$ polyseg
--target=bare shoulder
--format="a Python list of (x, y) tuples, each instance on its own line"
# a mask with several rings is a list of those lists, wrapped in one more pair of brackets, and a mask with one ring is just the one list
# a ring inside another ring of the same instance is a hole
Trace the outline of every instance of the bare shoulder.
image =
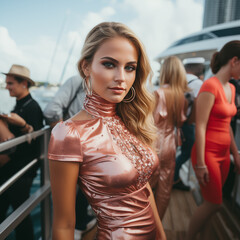
[(74, 115), (71, 119), (73, 121), (86, 120), (90, 120), (94, 118), (88, 113), (84, 110), (81, 110), (81, 111)]

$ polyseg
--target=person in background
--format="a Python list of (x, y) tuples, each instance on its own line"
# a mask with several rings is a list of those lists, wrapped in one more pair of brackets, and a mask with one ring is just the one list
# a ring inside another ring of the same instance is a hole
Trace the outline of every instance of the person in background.
[(123, 24), (114, 22), (104, 22), (95, 26), (88, 34), (84, 43), (81, 56), (78, 65), (79, 72), (83, 79), (87, 93), (83, 109), (73, 117), (62, 123), (57, 124), (53, 130), (49, 146), (49, 160), (53, 202), (53, 240), (60, 239), (72, 240), (74, 235), (75, 215), (75, 204), (76, 184), (79, 184), (96, 214), (98, 221), (98, 227), (96, 239), (108, 240), (112, 239), (145, 240), (166, 239), (157, 211), (151, 188), (147, 182), (158, 165), (158, 160), (151, 147), (155, 138), (155, 129), (152, 116), (153, 104), (153, 98), (146, 88), (146, 82), (151, 73), (151, 68), (146, 54), (143, 45), (132, 31)]
[(82, 79), (77, 75), (71, 77), (66, 80), (64, 84), (60, 87), (58, 91), (52, 100), (48, 103), (43, 112), (46, 123), (50, 125), (53, 128), (59, 121), (66, 120), (74, 115), (82, 109), (84, 100), (85, 98), (85, 93), (82, 86)]
[[(66, 120), (73, 116), (80, 111), (83, 107), (83, 103), (86, 95), (82, 85), (82, 81), (81, 76), (77, 75), (71, 77), (61, 86), (51, 102), (49, 102), (44, 110), (43, 114), (47, 124), (48, 124), (53, 128), (59, 121)], [(96, 222), (96, 218), (93, 216), (88, 214), (88, 208), (89, 204), (85, 196), (80, 189), (78, 189), (76, 199), (76, 223), (74, 235), (74, 240), (80, 240), (83, 234), (87, 232), (95, 226)]]
[(231, 125), (234, 136), (236, 133), (237, 119), (239, 119), (240, 115), (240, 79), (236, 79), (238, 80), (232, 78), (229, 82), (234, 85), (235, 89), (235, 104), (237, 108), (237, 112), (235, 116), (231, 119)]
[(155, 192), (155, 199), (160, 219), (163, 219), (166, 210), (169, 202), (173, 182), (175, 165), (176, 147), (177, 147), (180, 136), (179, 130), (186, 119), (185, 113), (187, 106), (187, 102), (184, 96), (185, 92), (191, 92), (187, 85), (186, 74), (183, 64), (177, 57), (172, 56), (165, 59), (160, 71), (160, 88), (155, 91), (156, 105), (153, 115), (157, 129), (157, 137), (156, 146), (160, 164), (158, 177), (154, 175), (151, 184)]
[(230, 150), (234, 159), (236, 172), (240, 173), (240, 159), (230, 124), (231, 118), (236, 114), (235, 97), (235, 90), (233, 85), (229, 83), (230, 78), (240, 79), (240, 41), (231, 41), (224, 45), (220, 51), (213, 54), (211, 61), (211, 67), (212, 71), (215, 75), (204, 82), (198, 94), (196, 105), (196, 142), (193, 147), (191, 156), (194, 169), (201, 188), (202, 195), (204, 200), (194, 213), (190, 222), (187, 236), (187, 240), (195, 239), (198, 232), (203, 232), (201, 239), (206, 239), (206, 231), (202, 231), (207, 224), (211, 216), (219, 210), (222, 202), (222, 187), (227, 177), (230, 163)]
[(188, 109), (186, 114), (187, 116), (187, 121), (184, 122), (181, 128), (183, 136), (183, 139), (181, 147), (181, 153), (177, 156), (174, 177), (174, 181), (173, 188), (187, 191), (191, 188), (183, 183), (179, 176), (180, 169), (182, 165), (190, 158), (192, 147), (194, 143), (195, 139), (195, 124), (193, 119), (195, 114), (194, 107), (194, 98), (196, 98), (201, 87), (203, 82), (203, 81), (199, 78), (203, 76), (204, 70), (204, 65), (205, 59), (200, 57), (196, 58), (192, 58), (184, 59), (183, 62), (187, 75), (188, 87), (193, 91), (193, 98), (191, 94), (188, 104)]
[[(232, 161), (231, 160), (230, 165), (228, 176), (223, 187), (223, 198), (227, 200), (231, 200), (232, 196), (232, 192), (234, 188), (234, 185), (236, 177), (237, 176), (235, 171), (234, 170), (234, 165)], [(237, 119), (239, 119), (240, 115), (240, 111), (239, 113), (240, 107), (240, 85), (239, 80), (232, 79), (231, 78), (229, 82), (234, 85), (235, 89), (235, 104), (237, 108), (237, 112), (234, 117), (232, 117), (231, 121), (231, 125), (234, 137), (235, 137), (236, 132), (237, 128)]]
[[(0, 115), (1, 120), (12, 134), (9, 138), (2, 140), (7, 140), (10, 138), (17, 137), (30, 132), (41, 129), (43, 126), (43, 116), (42, 111), (39, 105), (32, 97), (28, 89), (36, 83), (30, 78), (30, 70), (24, 66), (13, 64), (8, 73), (4, 73), (6, 76), (6, 88), (9, 92), (10, 96), (16, 98), (16, 104), (13, 110), (10, 114), (4, 114)], [(40, 150), (39, 139), (31, 140), (31, 144), (27, 142), (19, 145), (11, 154), (0, 154), (0, 163), (4, 158), (0, 171), (0, 185), (10, 178), (14, 174), (21, 169), (40, 154)], [(0, 223), (6, 218), (6, 213), (10, 205), (15, 210), (25, 201), (29, 198), (31, 185), (36, 173), (38, 166), (35, 166), (25, 174), (0, 196)], [(18, 226), (16, 229), (16, 239), (20, 240), (24, 239), (29, 240), (33, 240), (34, 236), (32, 222), (29, 214)]]

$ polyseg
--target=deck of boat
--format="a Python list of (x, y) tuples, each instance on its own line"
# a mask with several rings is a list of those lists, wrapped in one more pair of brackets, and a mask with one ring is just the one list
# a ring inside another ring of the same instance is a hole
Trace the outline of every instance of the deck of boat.
[(187, 192), (174, 189), (173, 188), (171, 195), (170, 202), (162, 222), (168, 240), (184, 240), (186, 235), (186, 232), (188, 228), (189, 221), (191, 217), (197, 206), (193, 197), (191, 193), (192, 192)]
[[(162, 222), (168, 240), (184, 240), (187, 232), (189, 221), (194, 212), (197, 207), (195, 200), (191, 191), (187, 192), (173, 189), (171, 195), (171, 197), (169, 205)], [(231, 222), (226, 215), (220, 211), (217, 215), (213, 217), (209, 223), (208, 232), (208, 239), (215, 240), (239, 240), (240, 236), (238, 231), (239, 229), (238, 219), (235, 218), (234, 222)], [(96, 226), (93, 230), (85, 234), (82, 240), (93, 240), (95, 236)], [(202, 240), (200, 236), (196, 240)], [(233, 227), (234, 223), (237, 226)], [(227, 222), (227, 224), (223, 222)], [(222, 217), (220, 216), (225, 215)]]
[[(185, 192), (173, 189), (169, 205), (163, 220), (163, 225), (168, 240), (183, 240), (185, 236), (189, 221), (189, 220), (197, 206), (192, 196), (191, 192)], [(94, 239), (96, 228), (93, 229), (93, 230), (89, 232), (84, 236), (83, 240), (90, 240)]]

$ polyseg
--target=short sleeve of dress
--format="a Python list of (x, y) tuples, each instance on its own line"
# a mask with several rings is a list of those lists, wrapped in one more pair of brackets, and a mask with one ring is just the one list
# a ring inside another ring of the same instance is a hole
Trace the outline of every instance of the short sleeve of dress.
[(209, 79), (204, 82), (201, 87), (198, 95), (203, 92), (207, 92), (211, 93), (216, 97), (217, 97), (217, 93), (219, 85), (216, 81), (219, 81), (214, 77), (213, 77)]
[(163, 89), (159, 88), (159, 89), (154, 92), (154, 93), (156, 100), (156, 107), (153, 114), (154, 120), (156, 124), (159, 123), (159, 122), (161, 118), (166, 118), (167, 116), (166, 101), (164, 91)]
[(48, 153), (48, 158), (51, 160), (65, 161), (72, 162), (81, 162), (83, 161), (81, 144), (79, 132), (78, 132), (73, 123), (66, 121), (68, 122), (63, 122), (59, 123), (53, 128), (49, 144)]

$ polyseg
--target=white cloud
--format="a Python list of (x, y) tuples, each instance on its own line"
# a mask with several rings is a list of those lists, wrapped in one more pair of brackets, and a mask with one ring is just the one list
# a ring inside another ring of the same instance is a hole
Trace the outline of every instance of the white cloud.
[(11, 37), (9, 34), (8, 30), (4, 27), (1, 27), (0, 25), (0, 57), (1, 55), (0, 61), (1, 71), (5, 72), (8, 71), (11, 65), (9, 65), (9, 62), (13, 59), (15, 59), (16, 62), (23, 58), (24, 58), (24, 56), (22, 52), (19, 48), (16, 43)]
[(160, 51), (166, 48), (170, 43), (187, 34), (192, 33), (196, 31), (201, 29), (202, 21), (202, 15), (203, 9), (202, 4), (198, 3), (193, 0), (176, 0), (175, 2), (167, 0), (148, 0), (147, 2), (144, 0), (124, 0), (124, 4), (128, 5), (131, 8), (136, 12), (136, 17), (128, 23), (134, 31), (139, 35), (144, 42), (146, 46), (149, 50), (149, 55), (156, 55)]
[(17, 46), (14, 40), (12, 39), (11, 38), (8, 31), (5, 27), (0, 27), (0, 49), (1, 53), (7, 53), (11, 55), (15, 55), (15, 54), (19, 55), (22, 54), (18, 51)]
[[(0, 63), (1, 68), (0, 71), (8, 71), (11, 65), (15, 63), (25, 65), (30, 69), (32, 78), (37, 81), (45, 81), (49, 73), (49, 78), (50, 82), (58, 82), (62, 73), (62, 70), (74, 40), (76, 40), (75, 48), (74, 49), (78, 51), (78, 57), (80, 54), (80, 49), (79, 44), (83, 41), (81, 37), (78, 32), (69, 32), (62, 40), (59, 45), (54, 59), (53, 66), (50, 72), (49, 71), (50, 66), (56, 44), (55, 39), (52, 39), (44, 35), (31, 45), (17, 45), (13, 39), (9, 35), (6, 28), (0, 26), (0, 56), (1, 54)], [(67, 76), (77, 73), (76, 68), (76, 60), (74, 64), (70, 62), (73, 67), (70, 67), (70, 71), (73, 73)]]
[(167, 0), (124, 0), (124, 4), (127, 5), (136, 12), (136, 16), (133, 20), (129, 22), (129, 25), (140, 38), (143, 42), (147, 50), (151, 63), (153, 69), (156, 77), (158, 74), (159, 64), (153, 61), (157, 55), (166, 48), (173, 42), (182, 37), (186, 35), (197, 31), (201, 29), (202, 23), (202, 18), (203, 8), (202, 4), (193, 0), (176, 0), (175, 2)]
[(108, 18), (114, 15), (115, 15), (115, 10), (111, 7), (106, 7), (102, 9), (100, 13), (100, 16), (101, 14), (104, 18)]
[[(201, 2), (192, 0), (178, 0), (174, 1), (168, 0), (124, 0), (120, 2), (115, 0), (110, 0), (108, 6), (101, 9), (97, 12), (87, 12), (82, 21), (79, 22), (78, 29), (74, 29), (64, 32), (57, 51), (49, 78), (51, 82), (58, 82), (70, 50), (75, 40), (74, 50), (69, 60), (64, 77), (64, 80), (72, 75), (77, 73), (76, 64), (80, 56), (80, 53), (85, 36), (93, 26), (103, 21), (121, 21), (128, 25), (140, 38), (144, 44), (150, 57), (153, 69), (156, 73), (159, 67), (158, 63), (154, 62), (154, 58), (162, 51), (174, 41), (186, 35), (201, 29), (203, 7)], [(45, 81), (47, 77), (54, 49), (56, 44), (56, 40), (44, 35), (30, 45), (22, 45), (18, 44), (17, 39), (13, 39), (6, 28), (0, 26), (0, 52), (1, 56), (0, 61), (1, 71), (7, 71), (13, 63), (17, 63), (25, 65), (29, 67), (31, 71), (33, 79)]]

